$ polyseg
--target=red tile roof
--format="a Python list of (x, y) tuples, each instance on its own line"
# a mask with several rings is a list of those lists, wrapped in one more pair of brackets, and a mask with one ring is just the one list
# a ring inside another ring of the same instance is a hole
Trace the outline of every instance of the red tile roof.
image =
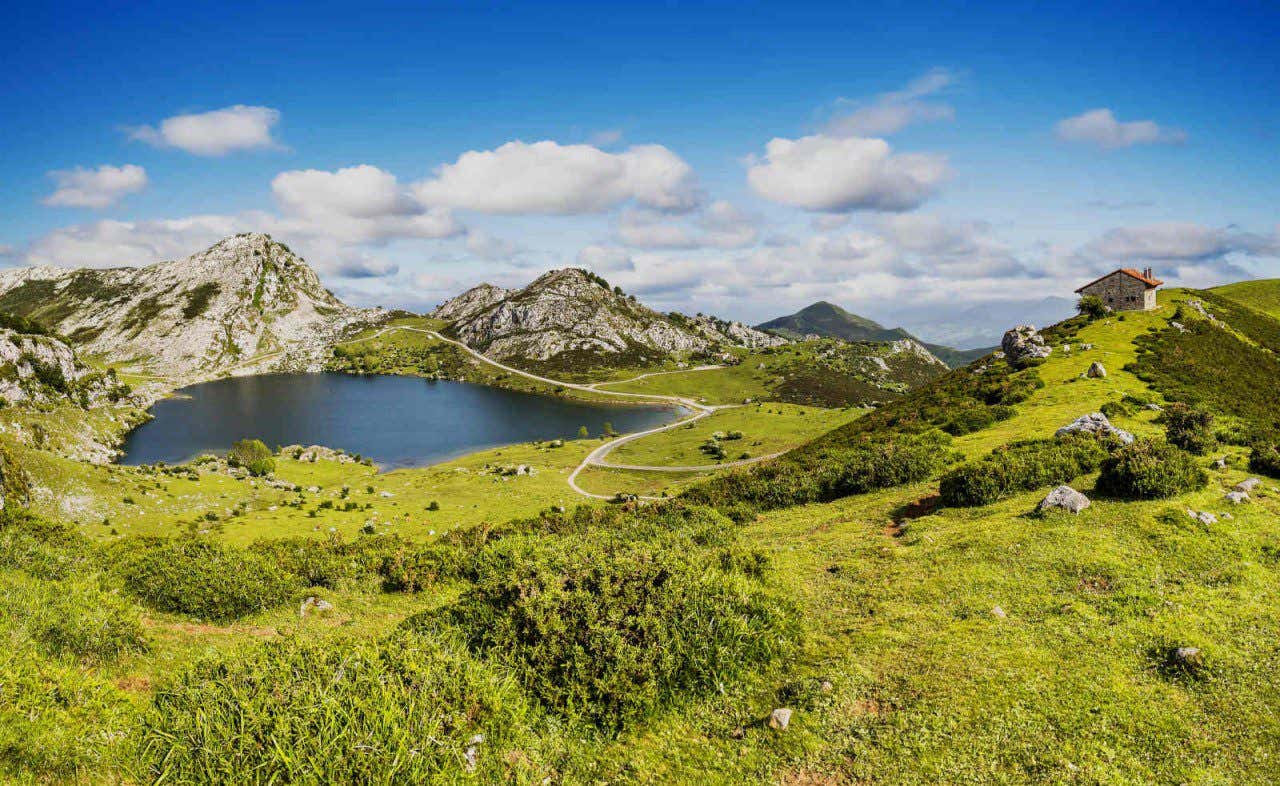
[(1130, 268), (1121, 268), (1098, 278), (1079, 288), (1074, 292), (1078, 293), (1087, 288), (1105, 279), (1117, 274), (1125, 274), (1145, 284), (1149, 288), (1159, 287), (1165, 282), (1145, 275), (1141, 272)]

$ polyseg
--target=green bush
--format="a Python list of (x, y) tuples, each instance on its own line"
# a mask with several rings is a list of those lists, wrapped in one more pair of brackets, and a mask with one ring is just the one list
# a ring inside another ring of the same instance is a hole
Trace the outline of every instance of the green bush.
[(324, 539), (303, 537), (262, 540), (254, 543), (249, 549), (254, 553), (262, 556), (285, 571), (298, 577), (305, 586), (336, 588), (345, 581), (359, 581), (376, 574), (385, 556), (405, 548), (407, 544), (396, 535), (361, 536), (350, 543), (335, 535)]
[(844, 446), (813, 446), (751, 469), (732, 472), (695, 485), (680, 497), (687, 502), (712, 506), (722, 510), (734, 510), (740, 517), (746, 513), (743, 504), (760, 511), (816, 502), (823, 502), (851, 495), (923, 480), (931, 476), (953, 459), (946, 436), (937, 431), (921, 435), (883, 435), (863, 438)]
[(1165, 498), (1202, 488), (1208, 483), (1207, 473), (1198, 466), (1190, 454), (1166, 442), (1139, 440), (1120, 449), (1103, 461), (1097, 486), (1100, 491), (1120, 498), (1149, 499)]
[(1079, 313), (1092, 319), (1096, 319), (1105, 316), (1110, 310), (1105, 304), (1100, 297), (1092, 295), (1085, 295), (1078, 300), (1077, 309)]
[(1107, 454), (1107, 447), (1103, 440), (1090, 436), (1084, 436), (1015, 442), (997, 449), (981, 459), (968, 462), (952, 469), (943, 476), (940, 483), (940, 494), (943, 504), (958, 507), (987, 505), (1016, 493), (1064, 483), (1097, 469)]
[[(472, 659), (462, 644), (402, 631), (380, 641), (345, 640), (314, 642), (291, 640), (268, 644), (233, 657), (204, 661), (156, 693), (152, 708), (142, 718), (139, 747), (145, 782), (229, 784), (262, 783), (381, 784), (535, 783), (529, 706), (514, 683)], [(474, 745), (475, 772), (469, 772), (467, 750)]]
[(234, 443), (227, 455), (228, 464), (246, 469), (251, 475), (260, 476), (269, 474), (275, 471), (275, 460), (271, 451), (261, 440), (253, 439), (243, 439)]
[(18, 508), (6, 507), (0, 514), (0, 565), (16, 567), (37, 578), (48, 580), (62, 579), (94, 568), (97, 562), (92, 542), (65, 524), (48, 522)]
[(439, 544), (413, 550), (401, 549), (382, 557), (378, 572), (382, 579), (384, 592), (417, 592), (432, 585), (437, 581), (453, 578), (459, 575), (463, 558), (459, 548), (443, 544)]
[(160, 611), (181, 613), (212, 621), (224, 622), (283, 604), (300, 586), (298, 579), (261, 555), (248, 550), (215, 542), (185, 538), (176, 539), (136, 538), (117, 543), (115, 568), (124, 581), (125, 588), (146, 605)]
[(1275, 442), (1268, 441), (1255, 444), (1251, 450), (1249, 466), (1252, 471), (1280, 478), (1280, 445)]
[(43, 581), (15, 572), (0, 573), (0, 597), (4, 598), (6, 609), (0, 621), (46, 654), (54, 657), (67, 656), (88, 664), (111, 662), (126, 654), (146, 650), (146, 643), (137, 608), (114, 593), (103, 589), (96, 577), (89, 576), (57, 581)]
[[(713, 569), (714, 555), (661, 537), (640, 541), (620, 532), (618, 537), (501, 540), (476, 555), (475, 581), (448, 613), (475, 651), (511, 666), (529, 693), (565, 716), (582, 718), (613, 732), (686, 696), (712, 693), (728, 680), (753, 672), (791, 651), (800, 636), (795, 608), (773, 597), (747, 576)], [(415, 624), (432, 624), (433, 617), (424, 617)]]
[(1217, 444), (1213, 430), (1213, 415), (1209, 412), (1191, 407), (1186, 404), (1178, 402), (1167, 405), (1162, 416), (1165, 425), (1167, 442), (1196, 455), (1202, 455)]

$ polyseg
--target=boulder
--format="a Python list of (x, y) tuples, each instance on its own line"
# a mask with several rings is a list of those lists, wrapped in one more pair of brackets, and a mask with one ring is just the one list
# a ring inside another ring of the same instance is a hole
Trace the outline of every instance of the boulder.
[(1035, 360), (1046, 358), (1051, 354), (1052, 350), (1032, 325), (1019, 325), (1005, 333), (1002, 339), (1001, 348), (1009, 362), (1016, 367), (1026, 366)]
[(1235, 491), (1242, 492), (1250, 492), (1259, 485), (1261, 484), (1261, 480), (1257, 478), (1250, 478), (1237, 484), (1234, 488)]
[(1216, 524), (1218, 521), (1218, 517), (1211, 513), (1203, 511), (1199, 512), (1189, 509), (1185, 512), (1193, 519), (1194, 519), (1200, 523), (1206, 525)]
[(996, 617), (1000, 619), (1004, 619), (1007, 617), (1007, 613), (998, 605), (992, 608), (991, 614)]
[(771, 713), (766, 724), (772, 729), (779, 730), (787, 730), (793, 711), (788, 708), (776, 708)]
[(308, 613), (313, 611), (319, 613), (331, 611), (334, 609), (333, 604), (326, 600), (317, 598), (313, 596), (305, 599), (300, 606), (300, 617), (305, 617)]
[(1090, 506), (1091, 502), (1084, 494), (1066, 485), (1061, 485), (1052, 490), (1039, 504), (1037, 509), (1041, 512), (1056, 509), (1065, 510), (1075, 514)]
[(1104, 378), (1108, 375), (1104, 365), (1097, 361), (1094, 361), (1088, 368), (1085, 375), (1089, 378)]
[(1112, 425), (1104, 413), (1098, 412), (1081, 416), (1071, 423), (1057, 430), (1056, 436), (1061, 437), (1076, 433), (1090, 433), (1096, 435), (1113, 435), (1126, 445), (1134, 441), (1133, 435)]
[(1218, 457), (1213, 463), (1213, 468), (1220, 470), (1225, 470), (1227, 467), (1226, 457)]
[(1163, 412), (1163, 407), (1156, 403), (1149, 403), (1145, 406), (1147, 410), (1157, 412)]
[(1243, 491), (1232, 491), (1227, 493), (1224, 498), (1233, 504), (1237, 505), (1246, 503), (1250, 501), (1250, 497), (1248, 493)]

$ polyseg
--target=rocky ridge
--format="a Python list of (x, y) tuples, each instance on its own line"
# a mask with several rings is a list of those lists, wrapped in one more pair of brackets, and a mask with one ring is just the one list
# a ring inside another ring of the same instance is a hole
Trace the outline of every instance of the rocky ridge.
[(487, 284), (476, 287), (439, 306), (431, 316), (451, 321), (450, 332), (466, 344), (497, 358), (544, 361), (568, 352), (613, 355), (632, 354), (650, 359), (668, 355), (707, 352), (719, 346), (762, 347), (784, 345), (786, 340), (738, 323), (701, 315), (660, 314), (608, 285), (603, 279), (582, 270), (570, 268), (548, 272), (524, 288), (510, 292)]
[(384, 310), (349, 307), (324, 288), (315, 272), (286, 246), (264, 234), (248, 233), (226, 238), (208, 249), (183, 259), (145, 266), (98, 269), (31, 267), (0, 271), (0, 310), (33, 319), (68, 337), (81, 351), (99, 356), (110, 362), (187, 383), (221, 376), (279, 370), (319, 370), (331, 345), (349, 333), (386, 319)]

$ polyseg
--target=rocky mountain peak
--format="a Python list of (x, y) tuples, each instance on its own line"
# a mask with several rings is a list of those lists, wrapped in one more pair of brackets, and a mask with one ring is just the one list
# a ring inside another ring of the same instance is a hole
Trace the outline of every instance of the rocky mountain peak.
[(358, 326), (381, 321), (386, 312), (348, 307), (324, 287), (315, 271), (286, 245), (262, 233), (244, 233), (223, 239), (207, 249), (185, 258), (141, 267), (104, 269), (19, 268), (0, 276), (0, 309), (39, 321), (69, 338), (85, 351), (188, 382), (225, 374), (278, 369), (318, 369), (331, 343)]

